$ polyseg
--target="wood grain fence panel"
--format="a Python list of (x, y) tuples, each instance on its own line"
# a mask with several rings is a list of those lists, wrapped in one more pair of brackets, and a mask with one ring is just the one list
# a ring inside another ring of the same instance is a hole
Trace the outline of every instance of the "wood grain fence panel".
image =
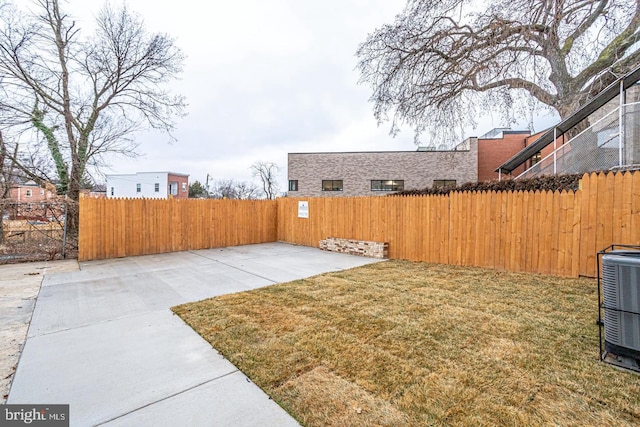
[(542, 214), (541, 216), (542, 208), (542, 191), (535, 191), (534, 195), (532, 229), (532, 235), (535, 236), (532, 243), (531, 260), (531, 267), (529, 271), (539, 271), (540, 259), (540, 237), (543, 226), (541, 222)]
[(439, 196), (442, 215), (441, 220), (441, 234), (443, 241), (443, 246), (441, 262), (446, 263), (450, 263), (449, 253), (449, 247), (451, 243), (449, 236), (451, 212), (451, 205), (450, 200), (448, 196)]
[(567, 220), (568, 222), (568, 230), (567, 253), (565, 263), (567, 275), (571, 277), (576, 277), (577, 275), (579, 258), (580, 226), (580, 212), (581, 190), (574, 192), (567, 192), (568, 203), (569, 207)]
[(418, 220), (420, 213), (420, 208), (416, 197), (400, 198), (402, 197), (394, 197), (396, 204), (401, 205), (400, 214), (402, 218), (399, 229), (400, 234), (407, 237), (402, 239), (402, 248), (403, 258), (408, 260), (417, 261), (424, 258), (421, 249), (421, 236), (423, 232), (423, 226)]
[(499, 193), (500, 207), (496, 214), (499, 215), (499, 231), (498, 235), (497, 260), (497, 269), (505, 269), (506, 265), (506, 261), (505, 258), (507, 254), (507, 240), (506, 236), (508, 235), (507, 230), (508, 225), (507, 221), (508, 193), (502, 192)]
[(459, 247), (457, 251), (459, 261), (459, 265), (468, 265), (469, 243), (471, 238), (472, 226), (470, 223), (471, 202), (470, 193), (466, 192), (459, 195), (458, 202), (460, 211), (458, 217), (459, 224), (458, 241)]
[(491, 253), (489, 257), (491, 262), (490, 264), (491, 268), (499, 268), (499, 251), (500, 241), (499, 237), (500, 229), (500, 217), (499, 213), (501, 208), (501, 203), (500, 194), (494, 191), (489, 193), (491, 198), (490, 207), (490, 221), (491, 223), (490, 230), (493, 236), (490, 242), (490, 247)]
[(518, 271), (518, 263), (517, 261), (519, 257), (519, 221), (521, 221), (519, 214), (521, 192), (517, 191), (515, 192), (510, 192), (509, 215), (509, 230), (508, 234), (509, 242), (509, 252), (507, 258), (509, 265), (508, 270), (513, 271)]
[(481, 208), (481, 194), (477, 192), (473, 192), (471, 199), (470, 212), (471, 232), (470, 236), (471, 238), (468, 242), (469, 250), (467, 260), (468, 265), (479, 265), (482, 263), (477, 259), (480, 255), (478, 246), (482, 244), (479, 240), (484, 240), (485, 236), (483, 234), (483, 224), (479, 220), (480, 215), (479, 212)]
[[(611, 174), (584, 174), (578, 192), (515, 192), (453, 193), (445, 195), (394, 197), (316, 198), (284, 198), (273, 201), (111, 199), (82, 198), (80, 204), (79, 260), (88, 260), (280, 240), (310, 246), (317, 246), (319, 240), (329, 236), (389, 242), (391, 257), (442, 263), (479, 266), (569, 276), (595, 276), (595, 252), (613, 243), (640, 244), (640, 172)], [(310, 219), (297, 218), (298, 201), (309, 201)]]
[(549, 274), (549, 249), (551, 237), (550, 229), (548, 226), (548, 222), (550, 218), (549, 211), (549, 198), (546, 192), (541, 192), (540, 219), (541, 224), (545, 224), (545, 226), (541, 228), (541, 232), (539, 235), (539, 252), (538, 271), (544, 274)]
[(518, 191), (513, 193), (513, 197), (512, 218), (513, 223), (511, 236), (512, 240), (511, 267), (511, 271), (521, 271), (520, 257), (522, 250), (522, 225), (523, 217), (522, 219), (523, 209), (523, 191)]
[[(614, 210), (615, 206), (614, 202), (615, 184), (620, 173), (614, 174), (598, 174), (599, 185), (605, 189), (599, 194), (598, 207), (598, 220), (599, 230), (596, 242), (596, 252), (601, 250), (610, 245), (617, 242), (613, 240), (613, 235)], [(594, 265), (596, 255), (594, 252)]]
[(531, 195), (529, 191), (524, 191), (522, 197), (522, 204), (523, 202), (522, 211), (521, 238), (521, 246), (519, 261), (520, 267), (520, 271), (529, 271), (528, 266), (528, 261), (529, 251), (528, 247), (530, 243), (530, 224), (531, 202)]
[(548, 192), (552, 200), (550, 206), (551, 208), (549, 220), (547, 227), (551, 229), (551, 238), (549, 254), (550, 254), (549, 265), (549, 274), (557, 274), (558, 265), (557, 263), (559, 251), (559, 245), (561, 225), (560, 202), (560, 192)]
[(415, 210), (413, 218), (414, 223), (413, 228), (416, 234), (415, 238), (416, 242), (415, 248), (411, 249), (411, 259), (418, 261), (430, 262), (434, 262), (434, 258), (432, 248), (436, 237), (433, 233), (434, 224), (431, 220), (430, 213), (431, 197), (412, 197)]
[(424, 220), (427, 225), (426, 232), (423, 236), (424, 241), (423, 245), (426, 249), (428, 255), (427, 262), (440, 263), (443, 256), (442, 252), (445, 250), (444, 241), (448, 239), (448, 235), (443, 236), (442, 223), (442, 217), (445, 213), (441, 205), (441, 200), (439, 196), (433, 195), (424, 197), (423, 206)]
[(476, 218), (477, 200), (477, 194), (473, 192), (466, 197), (466, 208), (465, 219), (467, 231), (463, 236), (464, 240), (465, 260), (465, 265), (473, 265), (475, 258), (475, 239), (477, 235), (477, 222)]
[(625, 208), (627, 208), (624, 202), (624, 187), (625, 181), (624, 176), (629, 174), (627, 174), (620, 172), (615, 174), (614, 183), (614, 189), (612, 193), (613, 200), (611, 224), (612, 228), (611, 233), (611, 241), (617, 243), (621, 243), (625, 240), (623, 232), (624, 228), (623, 222), (623, 218), (625, 215)]
[(476, 211), (477, 213), (476, 220), (477, 224), (476, 235), (474, 242), (474, 260), (473, 265), (480, 266), (487, 266), (487, 254), (486, 245), (492, 239), (486, 235), (488, 234), (489, 224), (487, 212), (487, 207), (489, 203), (488, 197), (488, 193), (482, 192), (477, 194), (477, 207)]
[(452, 240), (451, 229), (452, 219), (450, 211), (451, 204), (452, 204), (450, 196), (445, 196), (439, 195), (434, 197), (437, 201), (431, 208), (430, 217), (436, 218), (437, 224), (435, 232), (438, 234), (439, 243), (434, 246), (432, 246), (434, 251), (440, 250), (440, 253), (437, 254), (437, 258), (440, 263), (452, 264), (450, 250), (451, 252)]
[(467, 265), (468, 244), (470, 237), (471, 226), (468, 219), (470, 211), (469, 207), (470, 203), (469, 193), (467, 192), (459, 195), (458, 200), (459, 209), (458, 218), (459, 223), (458, 230), (458, 246), (457, 253), (459, 265)]
[(617, 235), (614, 234), (614, 239), (624, 244), (633, 244), (632, 241), (633, 236), (631, 228), (632, 218), (632, 204), (633, 182), (633, 173), (627, 172), (623, 174), (622, 173), (621, 186), (616, 188), (615, 196), (616, 198), (615, 204), (620, 207), (619, 220), (618, 228), (614, 227), (614, 231)]
[(584, 276), (593, 277), (595, 272), (596, 235), (598, 231), (597, 214), (598, 194), (599, 196), (598, 187), (599, 183), (596, 174), (592, 174), (583, 176), (584, 193), (583, 193), (582, 216), (580, 259), (581, 270), (580, 275)]
[(460, 265), (461, 261), (461, 254), (460, 252), (461, 244), (460, 240), (461, 226), (460, 218), (462, 206), (460, 204), (460, 193), (453, 193), (449, 195), (450, 201), (450, 221), (448, 229), (449, 239), (449, 263), (455, 265)]
[(192, 200), (112, 199), (101, 199), (83, 198), (80, 202), (81, 213), (80, 217), (79, 260), (83, 261), (88, 260), (178, 251), (184, 250), (273, 241), (277, 238), (277, 206), (275, 201), (238, 201)]
[(572, 235), (571, 250), (571, 257), (569, 262), (571, 263), (571, 277), (578, 277), (580, 270), (580, 261), (581, 231), (581, 221), (583, 197), (583, 190), (579, 189), (575, 193), (573, 197), (574, 202), (573, 209)]
[(514, 202), (515, 192), (509, 192), (505, 194), (506, 198), (505, 213), (505, 228), (503, 232), (505, 241), (503, 254), (504, 264), (504, 269), (509, 270), (512, 268), (513, 245), (514, 235)]
[(630, 237), (628, 241), (629, 244), (640, 245), (640, 171), (633, 174), (632, 180), (631, 203)]
[(570, 276), (571, 270), (570, 263), (567, 262), (568, 258), (569, 260), (572, 241), (572, 225), (573, 215), (571, 210), (574, 202), (573, 197), (573, 193), (569, 194), (568, 192), (564, 191), (559, 194), (560, 202), (560, 217), (557, 265), (556, 270), (558, 276)]

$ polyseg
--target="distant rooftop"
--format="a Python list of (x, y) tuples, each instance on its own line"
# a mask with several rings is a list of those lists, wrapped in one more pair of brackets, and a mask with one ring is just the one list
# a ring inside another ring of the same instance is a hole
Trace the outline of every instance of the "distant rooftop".
[(530, 135), (532, 133), (528, 130), (513, 130), (510, 128), (498, 128), (493, 129), (477, 138), (480, 139), (498, 139), (502, 138), (506, 134), (526, 134)]

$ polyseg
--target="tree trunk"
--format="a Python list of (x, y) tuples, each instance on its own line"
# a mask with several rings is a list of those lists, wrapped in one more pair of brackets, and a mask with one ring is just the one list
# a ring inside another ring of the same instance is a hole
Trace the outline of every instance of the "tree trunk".
[[(78, 203), (80, 195), (80, 179), (74, 175), (78, 174), (77, 173), (77, 169), (73, 169), (72, 172), (67, 191), (67, 197), (73, 202)], [(77, 236), (79, 231), (79, 209), (69, 209), (67, 213), (67, 233), (72, 236)]]

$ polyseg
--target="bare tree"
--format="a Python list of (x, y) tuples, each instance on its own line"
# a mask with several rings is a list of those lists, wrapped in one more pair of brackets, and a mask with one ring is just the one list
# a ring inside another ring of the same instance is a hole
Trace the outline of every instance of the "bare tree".
[(372, 33), (357, 51), (362, 82), (371, 86), (375, 117), (381, 122), (391, 120), (393, 134), (403, 125), (413, 126), (417, 137), (428, 129), (434, 139), (449, 142), (460, 137), (460, 129), (465, 126), (475, 126), (474, 117), (481, 110), (500, 113), (505, 121), (511, 122), (543, 107), (555, 109), (563, 119), (620, 75), (628, 71), (640, 62), (639, 50), (640, 0), (504, 0), (479, 2), (475, 0), (408, 0), (406, 8), (397, 16), (393, 24), (385, 25)]
[(10, 153), (4, 140), (2, 133), (0, 131), (0, 244), (4, 242), (5, 238), (4, 227), (4, 217), (8, 205), (11, 188), (15, 175), (16, 170), (15, 163), (12, 159), (16, 157), (17, 153), (16, 152)]
[(231, 179), (222, 180), (214, 181), (210, 193), (212, 198), (223, 199), (258, 199), (260, 195), (260, 189), (256, 184), (244, 181), (238, 181)]
[(110, 154), (135, 155), (136, 144), (130, 139), (133, 132), (148, 126), (170, 133), (174, 126), (174, 118), (183, 114), (185, 103), (183, 97), (171, 94), (163, 87), (181, 72), (183, 55), (168, 35), (147, 33), (141, 18), (124, 7), (114, 8), (106, 4), (96, 18), (97, 30), (93, 36), (83, 38), (75, 22), (60, 7), (58, 0), (34, 0), (37, 12), (23, 16), (15, 9), (3, 8), (0, 23), (0, 78), (2, 82), (0, 97), (0, 126), (18, 133), (35, 128), (42, 144), (34, 146), (23, 142), (15, 161), (30, 178), (43, 185), (47, 178), (46, 171), (32, 167), (44, 152), (59, 184), (59, 191), (78, 201), (80, 189), (88, 174), (87, 166), (100, 166)]
[(262, 185), (263, 192), (266, 198), (270, 200), (275, 199), (279, 190), (279, 185), (277, 181), (277, 177), (280, 170), (280, 167), (276, 164), (272, 162), (267, 162), (257, 161), (251, 166), (252, 176), (259, 178)]

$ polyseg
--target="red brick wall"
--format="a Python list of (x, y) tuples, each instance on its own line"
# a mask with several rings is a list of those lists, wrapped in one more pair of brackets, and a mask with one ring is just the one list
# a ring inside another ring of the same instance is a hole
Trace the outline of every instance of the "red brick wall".
[[(525, 147), (525, 140), (530, 136), (526, 133), (511, 133), (505, 132), (503, 138), (493, 139), (478, 139), (478, 182), (494, 180), (498, 180), (498, 173), (494, 170), (508, 160)], [(522, 166), (513, 171), (513, 177), (525, 170)]]
[[(41, 188), (37, 186), (27, 185), (19, 185), (21, 186), (11, 187), (10, 192), (9, 198), (13, 200), (18, 201), (25, 203), (38, 202), (54, 198), (55, 194), (50, 190)], [(28, 190), (30, 191), (31, 195), (30, 197), (27, 196)]]
[[(555, 148), (553, 142), (541, 150), (541, 159), (543, 159), (554, 151)], [(532, 143), (546, 132), (540, 132), (540, 133), (533, 135), (527, 139), (527, 145), (530, 145)], [(566, 139), (566, 135), (557, 137), (557, 145), (558, 147), (562, 145)], [(524, 164), (526, 164), (527, 168), (531, 166), (530, 162), (528, 161)]]
[(178, 182), (178, 193), (174, 198), (184, 199), (188, 199), (188, 189), (189, 185), (188, 180), (188, 175), (176, 175), (169, 173), (168, 176), (168, 183), (174, 182)]

